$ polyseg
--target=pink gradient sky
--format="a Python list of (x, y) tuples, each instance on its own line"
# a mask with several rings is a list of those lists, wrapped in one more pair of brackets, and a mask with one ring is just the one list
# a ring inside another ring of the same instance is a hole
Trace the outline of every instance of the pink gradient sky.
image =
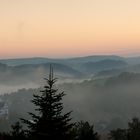
[(38, 56), (47, 57), (67, 57), (88, 55), (107, 54), (112, 54), (128, 56), (139, 55), (140, 53), (140, 0), (0, 0), (0, 58), (25, 57), (34, 57)]

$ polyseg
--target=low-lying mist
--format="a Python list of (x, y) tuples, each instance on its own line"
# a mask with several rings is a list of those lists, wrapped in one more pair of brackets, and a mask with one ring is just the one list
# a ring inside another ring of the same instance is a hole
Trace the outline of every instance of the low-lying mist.
[[(135, 116), (140, 117), (140, 89), (139, 82), (140, 84), (140, 74), (128, 73), (123, 73), (118, 76), (116, 76), (109, 78), (86, 80), (81, 82), (57, 83), (57, 88), (61, 91), (65, 91), (66, 95), (63, 100), (64, 104), (65, 111), (69, 110), (73, 111), (72, 115), (75, 120), (87, 120), (94, 123), (98, 130), (103, 131), (107, 131), (118, 127), (123, 129), (127, 124), (128, 120)], [(14, 120), (20, 117), (28, 117), (27, 112), (31, 112), (35, 109), (30, 101), (33, 97), (31, 96), (34, 94), (39, 94), (40, 89), (23, 89), (16, 92), (6, 95), (0, 97), (7, 102), (9, 106), (9, 112), (10, 114), (9, 119)], [(45, 82), (41, 85), (45, 85)], [(42, 86), (41, 89), (44, 87)]]
[[(95, 124), (97, 130), (102, 131), (106, 131), (111, 130), (115, 128), (122, 128), (126, 127), (127, 123), (131, 118), (135, 117), (140, 117), (140, 85), (140, 65), (131, 65), (127, 60), (126, 64), (125, 59), (121, 59), (117, 57), (117, 60), (108, 60), (110, 59), (103, 60), (99, 60), (101, 59), (95, 61), (91, 60), (91, 57), (85, 57), (87, 58), (72, 59), (55, 61), (52, 65), (54, 69), (54, 74), (58, 81), (56, 86), (60, 91), (64, 91), (66, 95), (63, 100), (64, 106), (65, 111), (69, 110), (73, 110), (72, 116), (74, 121), (87, 120)], [(50, 63), (46, 63), (46, 59), (38, 63), (37, 59), (33, 60), (33, 64), (25, 63), (21, 65), (12, 65), (0, 64), (0, 97), (3, 101), (7, 103), (9, 112), (8, 117), (8, 125), (11, 124), (19, 118), (26, 118), (30, 119), (27, 112), (34, 112), (34, 105), (30, 102), (33, 98), (33, 94), (39, 94), (40, 89), (46, 84), (44, 79), (48, 76), (49, 71)], [(8, 127), (0, 126), (0, 132), (4, 127), (6, 131)], [(18, 62), (14, 60), (14, 63)]]

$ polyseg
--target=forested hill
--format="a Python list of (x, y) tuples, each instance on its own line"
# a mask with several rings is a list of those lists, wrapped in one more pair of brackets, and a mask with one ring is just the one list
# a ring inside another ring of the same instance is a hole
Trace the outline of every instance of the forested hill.
[[(139, 100), (140, 92), (140, 85), (139, 87), (140, 79), (140, 74), (134, 73), (121, 73), (120, 75), (109, 78), (101, 79), (97, 79), (87, 80), (80, 83), (68, 83), (58, 84), (57, 87), (65, 91), (66, 95), (64, 99), (65, 109), (68, 110), (73, 110), (73, 116), (75, 120), (88, 120), (91, 122), (95, 122), (98, 130), (102, 131), (106, 131), (118, 127), (122, 128), (126, 126), (128, 120), (135, 116), (140, 116), (139, 109), (140, 111), (140, 104)], [(33, 112), (34, 108), (30, 101), (33, 94), (39, 94), (40, 89), (22, 89), (17, 92), (5, 95), (1, 95), (1, 99), (8, 103), (9, 111), (9, 119), (12, 123), (16, 118), (24, 117), (28, 119), (27, 112)]]

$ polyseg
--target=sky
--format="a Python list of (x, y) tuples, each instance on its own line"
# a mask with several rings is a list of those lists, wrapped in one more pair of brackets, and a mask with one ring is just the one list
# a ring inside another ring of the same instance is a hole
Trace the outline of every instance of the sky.
[(129, 56), (140, 55), (140, 0), (0, 0), (0, 58), (27, 57), (67, 57), (80, 56), (93, 55), (106, 54), (104, 55), (112, 54), (125, 56)]

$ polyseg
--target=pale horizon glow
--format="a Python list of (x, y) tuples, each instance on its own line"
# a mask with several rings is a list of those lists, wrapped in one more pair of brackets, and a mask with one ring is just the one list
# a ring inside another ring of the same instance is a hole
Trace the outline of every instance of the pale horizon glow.
[(0, 0), (0, 15), (1, 19), (0, 30), (0, 58), (11, 58), (34, 57), (44, 57), (55, 58), (83, 56), (94, 55), (110, 55), (131, 56), (135, 56), (140, 55), (140, 0), (73, 0), (8, 0)]

